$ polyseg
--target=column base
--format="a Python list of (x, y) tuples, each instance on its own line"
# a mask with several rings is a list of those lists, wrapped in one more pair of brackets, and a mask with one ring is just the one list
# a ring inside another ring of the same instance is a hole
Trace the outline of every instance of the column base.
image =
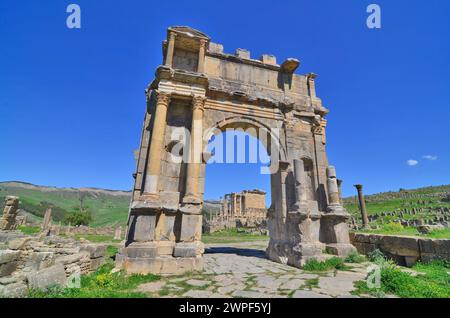
[(154, 242), (136, 243), (132, 243), (125, 247), (121, 248), (118, 254), (116, 254), (116, 268), (125, 270), (127, 274), (140, 274), (177, 275), (192, 271), (201, 271), (203, 268), (203, 259), (204, 247), (203, 243), (199, 241), (186, 243), (177, 243), (170, 241), (152, 241)]
[(127, 274), (139, 274), (144, 275), (148, 274), (163, 275), (180, 275), (188, 272), (199, 271), (203, 270), (203, 257), (182, 257), (163, 256), (148, 258), (141, 257), (133, 258), (124, 256), (117, 254), (116, 267), (125, 270)]

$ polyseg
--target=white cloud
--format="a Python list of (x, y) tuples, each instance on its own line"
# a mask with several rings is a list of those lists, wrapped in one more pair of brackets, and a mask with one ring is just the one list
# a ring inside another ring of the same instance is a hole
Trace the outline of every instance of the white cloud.
[(417, 160), (409, 159), (411, 160), (407, 160), (407, 165), (410, 166), (416, 166), (419, 162)]
[(432, 155), (426, 155), (422, 157), (425, 159), (434, 161), (438, 159), (438, 156)]

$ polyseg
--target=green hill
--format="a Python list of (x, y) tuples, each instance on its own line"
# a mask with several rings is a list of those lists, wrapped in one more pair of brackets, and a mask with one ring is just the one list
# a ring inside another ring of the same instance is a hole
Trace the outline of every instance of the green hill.
[[(441, 208), (450, 208), (450, 185), (442, 185), (408, 190), (402, 189), (396, 192), (392, 191), (365, 196), (367, 210), (369, 215), (374, 215), (385, 212), (415, 208), (425, 210), (438, 210)], [(344, 198), (344, 204), (347, 210), (354, 215), (359, 216), (359, 208), (357, 196), (352, 197)]]
[(91, 212), (93, 219), (90, 225), (96, 227), (112, 225), (125, 225), (130, 201), (131, 192), (109, 190), (90, 188), (60, 188), (43, 186), (39, 186), (27, 183), (14, 181), (12, 182), (0, 182), (0, 202), (3, 202), (5, 196), (10, 195), (18, 196), (20, 199), (20, 208), (38, 217), (42, 218), (47, 208), (52, 206), (52, 215), (54, 220), (58, 222), (63, 220), (68, 214), (80, 211), (80, 208)]

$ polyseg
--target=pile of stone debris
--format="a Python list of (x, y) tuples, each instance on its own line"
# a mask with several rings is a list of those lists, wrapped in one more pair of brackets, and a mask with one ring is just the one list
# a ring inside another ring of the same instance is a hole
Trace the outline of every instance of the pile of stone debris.
[(76, 284), (81, 274), (87, 274), (97, 269), (105, 260), (106, 245), (102, 244), (83, 243), (70, 238), (55, 236), (35, 236), (25, 235), (18, 231), (0, 231), (0, 297), (25, 297), (30, 289), (38, 289), (43, 290), (56, 285), (67, 288), (70, 284)]

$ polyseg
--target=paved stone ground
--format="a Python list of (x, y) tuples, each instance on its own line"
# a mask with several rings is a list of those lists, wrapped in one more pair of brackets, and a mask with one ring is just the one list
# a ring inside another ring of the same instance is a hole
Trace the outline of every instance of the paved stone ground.
[(139, 285), (138, 290), (154, 297), (184, 297), (203, 298), (226, 297), (251, 298), (270, 298), (281, 297), (304, 298), (326, 298), (335, 297), (344, 298), (355, 297), (351, 293), (354, 289), (354, 282), (365, 279), (367, 264), (347, 264), (353, 268), (347, 271), (333, 271), (317, 273), (312, 273), (285, 265), (279, 264), (266, 259), (264, 250), (267, 244), (266, 242), (248, 242), (250, 243), (212, 244), (207, 245), (204, 257), (205, 267), (203, 273), (193, 273), (188, 275), (175, 277), (165, 277), (160, 281)]

